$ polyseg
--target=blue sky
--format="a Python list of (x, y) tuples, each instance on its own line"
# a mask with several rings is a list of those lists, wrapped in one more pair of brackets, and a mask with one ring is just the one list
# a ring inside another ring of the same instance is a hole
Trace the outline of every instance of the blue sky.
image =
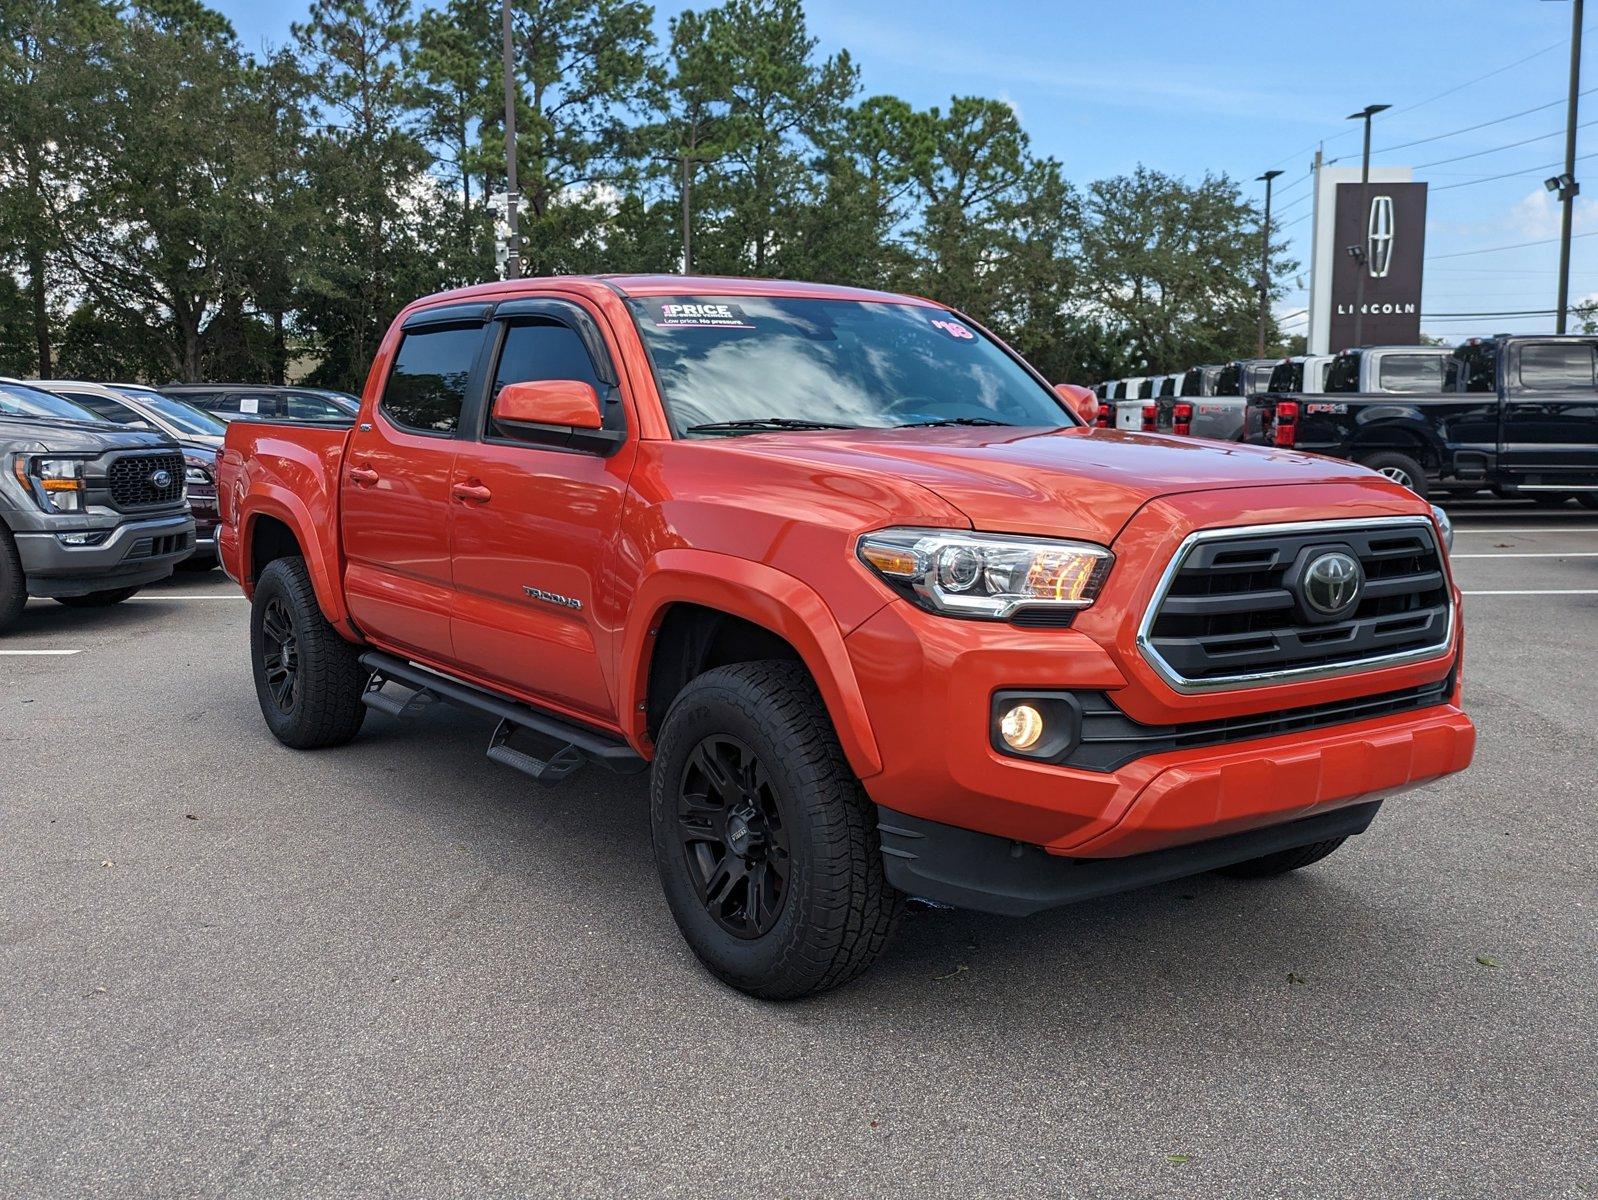
[[(807, 0), (810, 25), (826, 52), (847, 47), (859, 63), (866, 91), (894, 93), (924, 107), (955, 94), (999, 96), (1016, 107), (1039, 152), (1055, 156), (1078, 184), (1144, 164), (1191, 178), (1213, 169), (1250, 182), (1266, 168), (1280, 167), (1277, 212), (1308, 277), (1308, 165), (1318, 141), (1330, 157), (1359, 154), (1357, 123), (1342, 118), (1371, 102), (1395, 106), (1377, 119), (1374, 163), (1419, 167), (1415, 177), (1431, 183), (1424, 310), (1428, 314), (1553, 308), (1558, 246), (1547, 244), (1493, 253), (1462, 253), (1558, 236), (1558, 209), (1541, 185), (1562, 155), (1571, 7), (1567, 0), (1318, 0), (1196, 0), (1137, 0), (1116, 4), (1083, 0), (1018, 0), (984, 4), (951, 0)], [(302, 4), (215, 0), (250, 48), (285, 41)], [(1450, 337), (1502, 329), (1550, 327), (1550, 318), (1470, 320), (1427, 316), (1426, 331)], [(1572, 295), (1598, 294), (1598, 237), (1574, 242)], [(1590, 171), (1590, 194), (1578, 201), (1577, 233), (1598, 229), (1598, 161), (1577, 164), (1578, 179)], [(665, 0), (655, 6), (662, 31), (671, 14), (697, 5)], [(1598, 152), (1597, 126), (1582, 132), (1577, 155)], [(1583, 99), (1582, 121), (1598, 121), (1597, 91)], [(1288, 295), (1283, 313), (1303, 308), (1304, 295)], [(1435, 138), (1385, 155), (1383, 147)], [(1598, 88), (1596, 64), (1582, 87)]]

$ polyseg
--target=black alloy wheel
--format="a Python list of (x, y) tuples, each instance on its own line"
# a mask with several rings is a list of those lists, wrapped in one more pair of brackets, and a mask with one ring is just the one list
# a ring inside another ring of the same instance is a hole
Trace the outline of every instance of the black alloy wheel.
[(292, 713), (297, 698), (300, 666), (299, 641), (292, 614), (282, 599), (274, 597), (265, 604), (261, 619), (262, 647), (262, 665), (268, 692), (282, 713)]
[(771, 932), (780, 917), (788, 895), (791, 858), (788, 833), (775, 790), (756, 753), (743, 740), (723, 733), (705, 737), (690, 754), (679, 785), (677, 802), (678, 832), (687, 864), (700, 901), (716, 924), (737, 938), (754, 939)]

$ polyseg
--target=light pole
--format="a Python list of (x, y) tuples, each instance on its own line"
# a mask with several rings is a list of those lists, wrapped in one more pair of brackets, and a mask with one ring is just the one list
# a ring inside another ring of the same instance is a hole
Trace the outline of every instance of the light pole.
[[(1361, 184), (1361, 221), (1366, 221), (1369, 209), (1368, 187), (1371, 150), (1371, 120), (1374, 115), (1391, 107), (1386, 104), (1372, 104), (1359, 112), (1349, 115), (1348, 120), (1359, 119), (1364, 121)], [(1355, 304), (1353, 345), (1358, 346), (1363, 344), (1362, 325), (1366, 271), (1362, 246), (1350, 247), (1350, 252), (1355, 257), (1358, 268)]]
[(1272, 168), (1256, 179), (1265, 183), (1265, 191), (1259, 288), (1259, 300), (1257, 357), (1265, 357), (1267, 318), (1270, 286), (1269, 263), (1271, 228), (1272, 185), (1274, 179), (1285, 172)]
[(1573, 11), (1564, 170), (1563, 174), (1544, 184), (1556, 192), (1562, 204), (1556, 333), (1566, 334), (1569, 297), (1569, 274), (1574, 200), (1580, 189), (1574, 175), (1576, 150), (1578, 100), (1582, 45), (1583, 15), (1583, 0), (1573, 0)]
[(519, 242), (519, 194), (517, 172), (517, 149), (515, 115), (517, 88), (514, 66), (512, 15), (511, 0), (502, 0), (502, 42), (505, 114), (505, 137), (507, 180), (507, 214), (508, 236), (506, 267), (506, 279), (519, 279), (521, 274), (521, 262)]

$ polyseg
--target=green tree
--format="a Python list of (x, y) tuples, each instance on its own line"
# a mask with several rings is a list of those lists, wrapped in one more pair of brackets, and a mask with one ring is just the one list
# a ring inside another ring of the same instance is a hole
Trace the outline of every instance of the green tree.
[[(1133, 174), (1095, 182), (1088, 191), (1081, 234), (1085, 272), (1094, 282), (1093, 311), (1124, 346), (1124, 368), (1160, 373), (1252, 353), (1257, 333), (1260, 216), (1229, 177), (1208, 175), (1195, 185), (1140, 166)], [(1291, 274), (1295, 265), (1273, 246), (1271, 276), (1277, 280)], [(1267, 327), (1267, 344), (1279, 339), (1273, 320)]]
[[(444, 202), (454, 207), (449, 236), (444, 242), (453, 283), (480, 282), (491, 270), (492, 215), (488, 205), (491, 175), (502, 168), (489, 164), (477, 138), (483, 121), (502, 101), (493, 88), (495, 57), (500, 47), (491, 32), (497, 27), (488, 0), (451, 0), (445, 9), (426, 9), (417, 20), (415, 46), (407, 61), (414, 87), (414, 102), (420, 116), (419, 133), (452, 183), (453, 194)], [(474, 200), (473, 180), (480, 181)]]
[(93, 67), (101, 51), (100, 36), (114, 26), (114, 9), (102, 0), (0, 0), (0, 264), (15, 262), (26, 275), (30, 325), (24, 346), (8, 346), (5, 356), (15, 370), (50, 378), (54, 369), (52, 315), (50, 311), (51, 265), (62, 248), (54, 212), (69, 204), (83, 117), (94, 112), (99, 75)]

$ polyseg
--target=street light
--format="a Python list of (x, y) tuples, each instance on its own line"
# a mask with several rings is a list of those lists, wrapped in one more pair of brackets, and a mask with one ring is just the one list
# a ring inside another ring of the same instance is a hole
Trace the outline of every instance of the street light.
[(1255, 179), (1266, 184), (1265, 190), (1259, 295), (1257, 357), (1264, 357), (1270, 283), (1269, 274), (1269, 262), (1271, 227), (1272, 184), (1274, 179), (1285, 172), (1273, 168)]
[[(1373, 116), (1390, 108), (1388, 104), (1373, 104), (1345, 118), (1351, 120), (1362, 120), (1364, 124), (1361, 181), (1361, 221), (1365, 220), (1369, 209), (1368, 187), (1371, 150), (1371, 121)], [(1356, 288), (1353, 343), (1357, 347), (1363, 344), (1362, 325), (1366, 271), (1362, 254), (1355, 254), (1356, 259), (1359, 264)]]

